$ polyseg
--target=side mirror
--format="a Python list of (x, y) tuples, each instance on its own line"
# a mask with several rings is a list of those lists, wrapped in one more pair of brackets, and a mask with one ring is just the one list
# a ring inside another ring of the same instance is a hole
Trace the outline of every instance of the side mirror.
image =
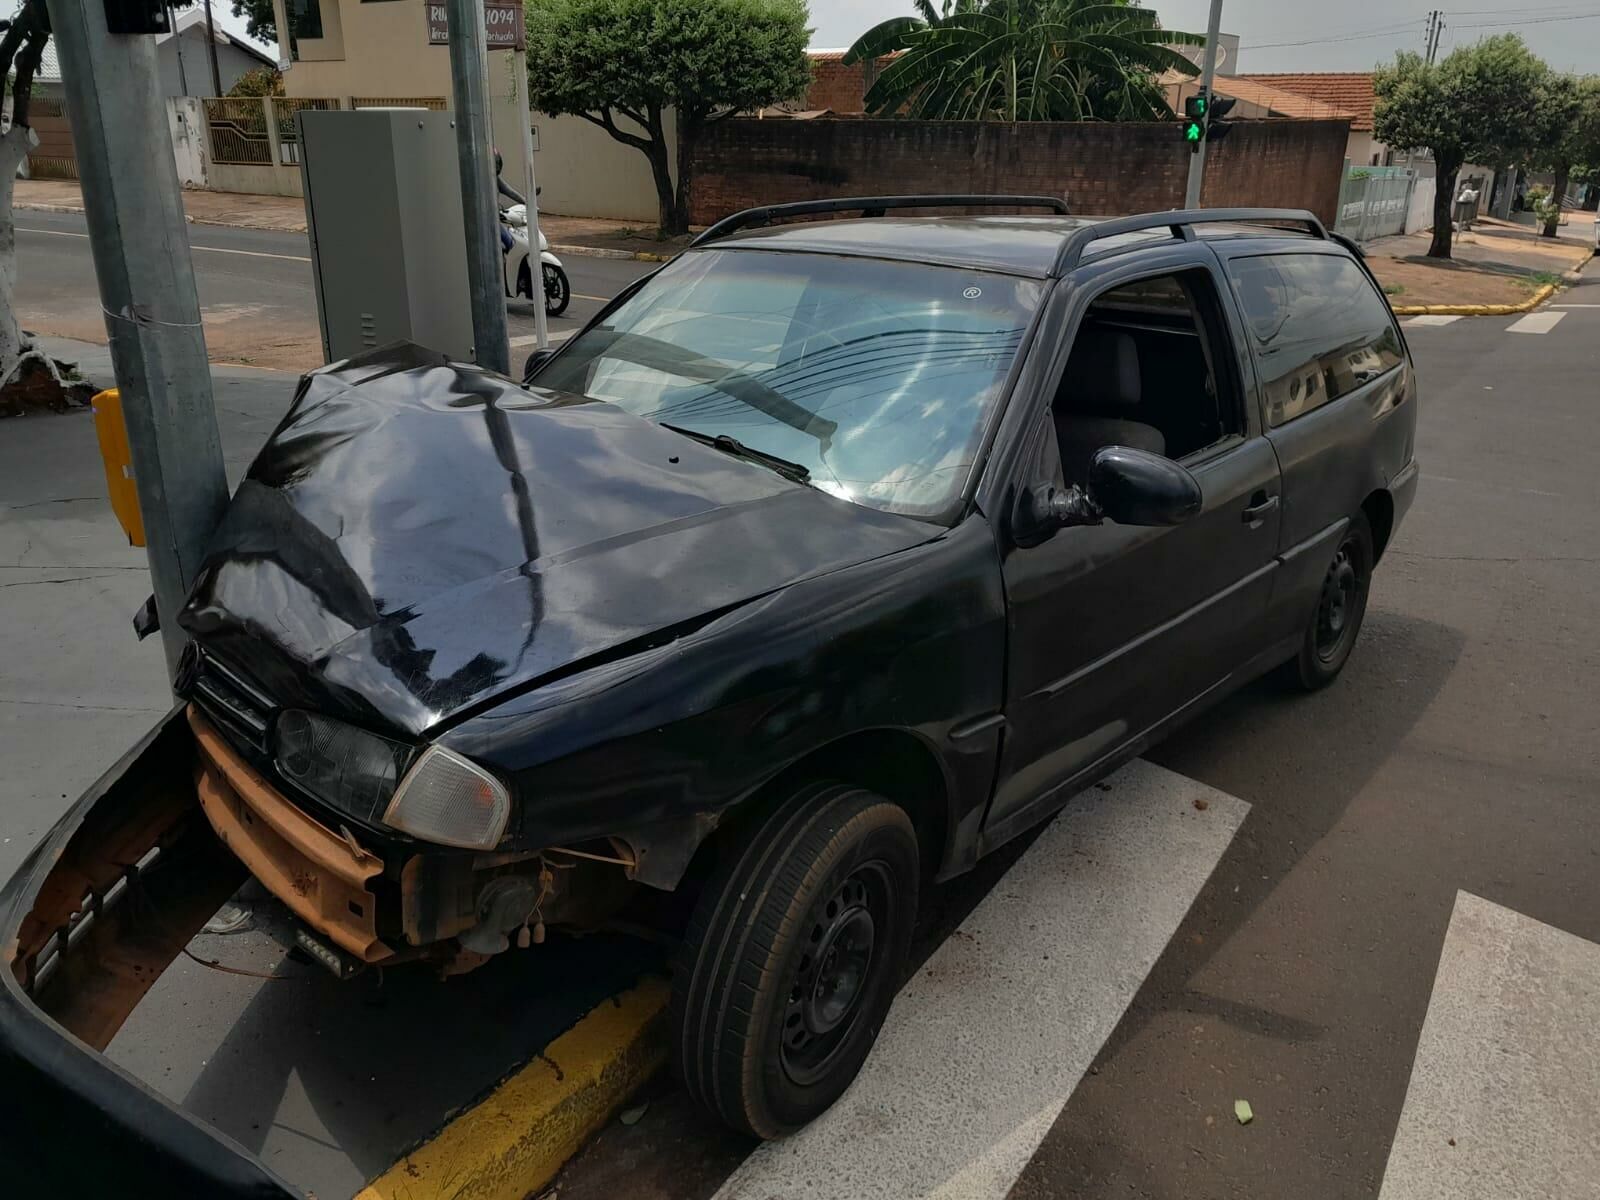
[(534, 375), (553, 357), (556, 352), (554, 348), (547, 348), (536, 350), (530, 354), (525, 363), (521, 382), (525, 385), (531, 382)]
[(1156, 454), (1124, 446), (1113, 445), (1101, 448), (1093, 457), (1090, 467), (1087, 492), (1089, 500), (1104, 518), (1121, 525), (1136, 526), (1171, 526), (1183, 523), (1201, 511), (1203, 498), (1199, 484), (1188, 470), (1172, 460)]
[(1024, 547), (1041, 544), (1063, 528), (1100, 524), (1106, 520), (1125, 526), (1166, 526), (1182, 524), (1201, 510), (1202, 491), (1191, 473), (1176, 462), (1159, 455), (1129, 447), (1115, 445), (1101, 448), (1091, 460), (1087, 491), (1073, 485), (1063, 489), (1051, 484), (1038, 485), (1020, 495), (1013, 528), (1017, 544)]

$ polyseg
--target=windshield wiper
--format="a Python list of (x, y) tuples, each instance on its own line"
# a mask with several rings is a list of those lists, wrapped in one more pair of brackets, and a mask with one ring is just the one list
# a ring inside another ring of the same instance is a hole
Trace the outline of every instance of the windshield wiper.
[(804, 484), (809, 482), (810, 470), (805, 465), (755, 449), (726, 434), (713, 435), (681, 426), (662, 422), (662, 427), (734, 456), (766, 466), (789, 479)]

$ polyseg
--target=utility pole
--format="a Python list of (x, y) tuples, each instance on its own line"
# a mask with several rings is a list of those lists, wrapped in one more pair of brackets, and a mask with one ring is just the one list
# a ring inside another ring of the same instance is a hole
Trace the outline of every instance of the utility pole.
[(175, 620), (228, 500), (205, 344), (178, 179), (160, 93), (154, 40), (150, 36), (109, 34), (102, 0), (47, 0), (60, 60), (97, 280), (130, 445), (137, 492), (146, 533), (148, 559), (169, 673), (174, 672), (185, 639)]
[(174, 45), (182, 94), (186, 99), (190, 95), (188, 86), (184, 61), (181, 36), (178, 36), (178, 30), (175, 13), (169, 0), (164, 5), (168, 28), (174, 32)]
[(221, 97), (223, 94), (218, 63), (216, 38), (211, 0), (204, 0), (207, 36), (208, 56), (214, 96)]
[(1426, 36), (1426, 62), (1431, 66), (1435, 61), (1444, 25), (1444, 14), (1442, 10), (1431, 10), (1428, 15), (1428, 28)]
[(499, 220), (489, 129), (485, 14), (481, 0), (445, 0), (460, 183), (463, 201), (470, 304), (476, 362), (502, 374), (509, 374), (509, 352)]
[(525, 47), (514, 51), (513, 60), (516, 77), (516, 103), (521, 129), (522, 145), (527, 166), (525, 183), (526, 191), (527, 234), (529, 241), (531, 300), (535, 303), (536, 346), (545, 350), (549, 344), (547, 315), (545, 309), (543, 274), (538, 223), (537, 185), (535, 175), (531, 115)]
[[(1202, 80), (1202, 91), (1208, 101), (1204, 120), (1209, 127), (1210, 101), (1213, 89), (1218, 48), (1222, 0), (1211, 0), (1208, 22)], [(1201, 196), (1207, 150), (1207, 139), (1203, 131), (1196, 153), (1191, 156), (1186, 190), (1185, 209), (1195, 209), (1201, 207)]]

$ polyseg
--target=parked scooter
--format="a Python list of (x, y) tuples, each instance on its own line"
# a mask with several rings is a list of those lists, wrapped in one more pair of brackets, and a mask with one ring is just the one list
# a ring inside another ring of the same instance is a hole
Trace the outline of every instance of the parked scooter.
[[(519, 203), (511, 206), (502, 212), (502, 219), (511, 239), (511, 247), (503, 254), (505, 289), (507, 296), (533, 298), (526, 206)], [(544, 233), (540, 230), (539, 241), (542, 286), (546, 314), (559, 317), (567, 308), (571, 297), (569, 280), (561, 262), (550, 250)]]

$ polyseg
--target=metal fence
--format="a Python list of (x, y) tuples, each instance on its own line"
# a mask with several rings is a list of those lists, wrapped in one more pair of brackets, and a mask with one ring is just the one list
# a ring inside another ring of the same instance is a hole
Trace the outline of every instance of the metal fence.
[(205, 98), (204, 102), (213, 161), (220, 164), (273, 165), (272, 146), (264, 100), (260, 98)]
[(444, 112), (449, 106), (445, 97), (352, 97), (350, 103), (351, 109), (394, 108), (420, 108)]
[(337, 110), (342, 106), (337, 98), (302, 98), (274, 98), (272, 102), (277, 128), (280, 162), (285, 165), (296, 165), (300, 162), (297, 130), (296, 113), (305, 110)]
[(1336, 230), (1360, 242), (1404, 232), (1412, 193), (1417, 181), (1417, 170), (1405, 167), (1354, 167), (1347, 170), (1341, 185)]

